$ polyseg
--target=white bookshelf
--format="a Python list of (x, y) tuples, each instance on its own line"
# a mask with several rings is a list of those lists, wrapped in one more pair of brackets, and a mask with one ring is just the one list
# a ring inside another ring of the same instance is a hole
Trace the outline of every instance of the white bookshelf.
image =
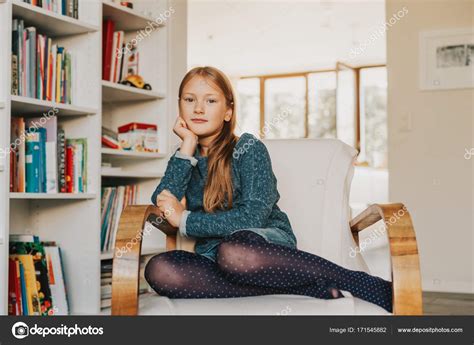
[(76, 106), (71, 104), (65, 104), (53, 102), (15, 95), (11, 95), (11, 113), (16, 114), (26, 115), (33, 114), (37, 115), (39, 113), (41, 114), (48, 111), (53, 108), (58, 109), (58, 116), (68, 116), (89, 115), (93, 115), (98, 112), (98, 108), (93, 108), (80, 106)]
[(73, 200), (88, 199), (92, 199), (96, 198), (96, 193), (23, 193), (11, 192), (9, 194), (11, 199), (50, 199)]
[(167, 153), (143, 152), (137, 152), (129, 150), (122, 150), (106, 148), (102, 148), (101, 152), (105, 156), (112, 156), (116, 158), (135, 159), (153, 159), (166, 157)]
[(143, 171), (137, 170), (139, 171), (127, 170), (117, 170), (109, 169), (106, 167), (102, 167), (101, 174), (102, 177), (107, 177), (130, 178), (141, 178), (145, 179), (150, 178), (159, 178), (163, 177), (164, 174), (161, 172), (151, 172)]
[[(143, 90), (102, 80), (102, 19), (106, 17), (116, 21), (116, 30), (126, 30), (125, 40), (129, 40), (155, 16), (159, 15), (171, 6), (172, 0), (145, 0), (134, 2), (135, 9), (131, 10), (116, 3), (94, 0), (79, 0), (79, 20), (45, 10), (17, 0), (0, 0), (0, 110), (0, 148), (8, 147), (10, 140), (10, 121), (12, 117), (21, 116), (26, 117), (39, 116), (52, 108), (58, 108), (58, 125), (64, 128), (67, 138), (87, 138), (88, 152), (87, 172), (88, 180), (86, 193), (9, 193), (9, 160), (0, 156), (0, 282), (0, 314), (7, 314), (8, 240), (9, 234), (35, 234), (45, 241), (56, 241), (61, 248), (71, 314), (98, 314), (100, 310), (100, 261), (112, 257), (112, 253), (100, 253), (101, 214), (100, 209), (101, 187), (131, 182), (138, 185), (138, 204), (150, 204), (150, 197), (165, 169), (171, 145), (170, 138), (170, 121), (174, 118), (176, 102), (170, 102), (169, 94), (176, 95), (178, 78), (170, 75), (174, 69), (180, 73), (186, 70), (185, 59), (179, 59), (181, 66), (170, 68), (169, 61), (170, 49), (177, 49), (170, 42), (170, 20), (153, 31), (151, 35), (139, 43), (140, 59), (140, 73), (148, 84), (152, 84), (152, 90)], [(72, 52), (75, 60), (72, 104), (64, 104), (11, 95), (11, 28), (12, 18), (24, 18), (26, 26), (35, 26), (39, 32), (49, 36)], [(129, 122), (157, 123), (159, 135), (159, 153), (136, 152), (111, 150), (101, 147), (101, 126), (114, 129)], [(165, 249), (165, 237), (157, 231), (143, 238), (144, 255), (158, 253)], [(123, 168), (108, 171), (100, 166), (102, 161), (112, 162), (113, 166)], [(183, 12), (173, 16), (186, 16)]]
[[(147, 25), (149, 21), (155, 20), (150, 16), (145, 15), (140, 13), (135, 9), (130, 9), (119, 4), (112, 2), (104, 2), (103, 7), (103, 17), (109, 19), (113, 20), (116, 24), (116, 30), (133, 31), (143, 29)], [(160, 24), (160, 26), (164, 26), (164, 24)]]
[(43, 33), (51, 37), (74, 35), (84, 33), (99, 31), (99, 25), (95, 24), (91, 24), (74, 18), (52, 12), (42, 8), (34, 6), (19, 0), (12, 0), (12, 13), (13, 17), (21, 18), (28, 22), (30, 26), (40, 27)]
[(145, 90), (103, 80), (102, 83), (102, 96), (104, 102), (124, 102), (141, 101), (161, 99), (165, 99), (165, 94), (151, 90)]

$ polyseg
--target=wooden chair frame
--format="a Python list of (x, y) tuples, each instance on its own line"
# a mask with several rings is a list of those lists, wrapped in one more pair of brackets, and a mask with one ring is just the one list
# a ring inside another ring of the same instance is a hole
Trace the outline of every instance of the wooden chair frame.
[[(359, 244), (359, 232), (380, 220), (384, 221), (390, 248), (393, 289), (393, 315), (423, 315), (422, 302), (421, 278), (418, 251), (415, 232), (409, 212), (402, 203), (391, 203), (389, 204), (373, 204), (349, 222), (350, 228), (356, 243)], [(138, 315), (138, 300), (139, 268), (142, 242), (146, 220), (166, 234), (166, 251), (176, 249), (176, 234), (178, 229), (171, 226), (160, 215), (160, 210), (155, 205), (132, 205), (125, 208), (122, 213), (116, 238), (113, 260), (112, 291), (112, 315)]]

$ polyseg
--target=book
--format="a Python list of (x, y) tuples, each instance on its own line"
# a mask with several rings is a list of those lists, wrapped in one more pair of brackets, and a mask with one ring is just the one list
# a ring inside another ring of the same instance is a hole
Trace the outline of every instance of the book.
[(112, 250), (115, 242), (116, 234), (118, 227), (121, 213), (127, 205), (133, 205), (137, 203), (137, 197), (138, 185), (125, 185), (127, 186), (106, 187), (101, 189), (101, 252), (108, 252)]
[(11, 71), (11, 88), (12, 94), (16, 95), (63, 103), (72, 103), (73, 88), (73, 55), (65, 48), (53, 43), (52, 39), (38, 31), (36, 27), (32, 26), (24, 27), (24, 20), (15, 18), (12, 22), (12, 45), (11, 54), (12, 58)]
[(66, 139), (66, 147), (69, 153), (69, 158), (67, 152), (67, 166), (70, 178), (71, 185), (70, 188), (74, 193), (82, 192), (86, 192), (88, 183), (87, 166), (88, 153), (87, 144), (87, 138), (76, 138), (74, 139)]
[(17, 259), (23, 264), (24, 284), (25, 288), (24, 289), (25, 294), (23, 295), (26, 300), (27, 308), (26, 315), (41, 315), (41, 309), (37, 286), (36, 281), (35, 268), (33, 260), (33, 255), (29, 254), (14, 254), (9, 256), (12, 259)]
[(54, 315), (69, 315), (69, 309), (66, 291), (66, 287), (63, 272), (60, 252), (60, 248), (53, 244), (49, 243), (43, 243), (46, 255), (46, 259), (48, 268), (48, 274), (50, 287), (53, 304), (53, 308), (52, 308)]
[(40, 7), (46, 10), (77, 19), (78, 19), (79, 4), (79, 0), (66, 0), (68, 1), (62, 0), (23, 0), (23, 2), (28, 3), (34, 6)]
[(35, 132), (27, 132), (26, 135), (25, 167), (26, 175), (26, 192), (33, 193), (39, 193), (40, 189), (39, 163), (40, 159), (40, 138), (39, 133)]
[(112, 58), (113, 41), (114, 29), (115, 25), (114, 21), (108, 19), (103, 20), (103, 27), (102, 50), (102, 55), (103, 59), (102, 64), (102, 80), (110, 80), (110, 74)]
[(21, 303), (20, 280), (20, 273), (17, 265), (17, 261), (11, 258), (10, 257), (8, 261), (9, 265), (9, 269), (8, 292), (8, 315), (21, 315), (22, 313)]
[[(47, 265), (44, 247), (40, 242), (9, 241), (9, 249), (10, 257), (15, 258), (17, 254), (27, 269), (30, 269), (30, 259), (25, 256), (30, 256), (33, 264), (34, 284), (35, 286), (39, 304), (39, 311), (41, 315), (47, 315), (51, 313), (52, 309), (52, 303), (51, 292), (48, 277)], [(33, 305), (35, 302), (33, 299)], [(37, 310), (34, 307), (33, 310)]]
[(63, 128), (58, 128), (57, 137), (57, 162), (58, 166), (57, 170), (58, 174), (58, 191), (61, 193), (66, 193), (66, 145), (65, 132)]

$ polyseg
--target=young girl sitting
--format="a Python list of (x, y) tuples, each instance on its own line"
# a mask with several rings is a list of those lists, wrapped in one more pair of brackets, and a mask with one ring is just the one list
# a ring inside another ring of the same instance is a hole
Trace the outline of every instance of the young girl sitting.
[[(173, 131), (182, 139), (181, 147), (171, 156), (164, 176), (152, 196), (152, 201), (166, 217), (171, 225), (178, 228), (181, 235), (196, 238), (195, 253), (179, 250), (173, 250), (155, 255), (148, 263), (145, 269), (145, 278), (152, 288), (160, 295), (172, 298), (222, 298), (274, 294), (296, 294), (325, 299), (344, 298), (341, 289), (392, 312), (392, 283), (381, 278), (359, 271), (349, 270), (314, 254), (297, 249), (297, 242), (287, 215), (276, 205), (280, 197), (269, 154), (264, 144), (252, 134), (245, 133), (238, 137), (234, 134), (236, 119), (234, 92), (228, 78), (218, 69), (211, 67), (198, 67), (189, 71), (182, 80), (179, 90), (179, 113)], [(187, 210), (180, 201), (185, 195)]]

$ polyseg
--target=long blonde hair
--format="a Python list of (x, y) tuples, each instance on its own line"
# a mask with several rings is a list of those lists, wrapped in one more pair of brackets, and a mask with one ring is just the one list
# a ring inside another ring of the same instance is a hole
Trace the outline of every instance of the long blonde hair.
[(182, 81), (179, 88), (179, 99), (181, 99), (183, 89), (187, 82), (195, 76), (199, 76), (208, 79), (218, 86), (225, 96), (227, 107), (232, 109), (232, 116), (230, 121), (224, 121), (224, 125), (222, 130), (209, 146), (208, 157), (208, 174), (206, 184), (204, 189), (203, 204), (205, 212), (213, 212), (217, 209), (225, 209), (225, 203), (227, 198), (227, 209), (232, 208), (233, 187), (231, 165), (234, 147), (238, 139), (234, 132), (236, 124), (235, 99), (232, 85), (226, 75), (218, 69), (209, 66), (203, 67), (196, 67), (187, 72)]

